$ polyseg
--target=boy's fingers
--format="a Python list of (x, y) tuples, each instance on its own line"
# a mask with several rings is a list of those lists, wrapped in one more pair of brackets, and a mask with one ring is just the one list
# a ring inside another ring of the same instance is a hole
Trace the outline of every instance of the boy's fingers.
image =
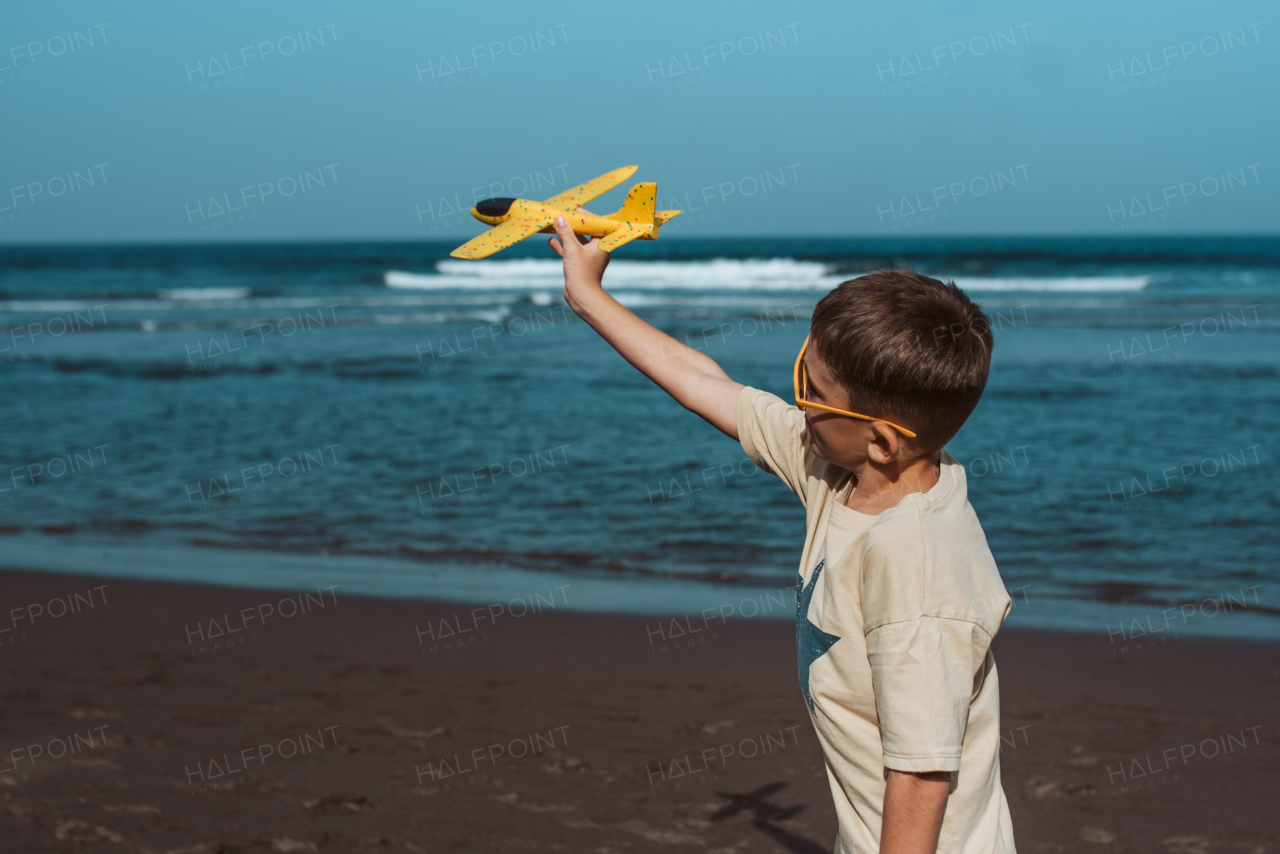
[(564, 258), (564, 252), (560, 241), (556, 238), (550, 238), (548, 242), (550, 247), (561, 257)]
[(571, 228), (563, 217), (557, 216), (554, 221), (554, 227), (559, 237), (564, 251), (568, 251), (568, 247), (571, 237), (576, 238)]

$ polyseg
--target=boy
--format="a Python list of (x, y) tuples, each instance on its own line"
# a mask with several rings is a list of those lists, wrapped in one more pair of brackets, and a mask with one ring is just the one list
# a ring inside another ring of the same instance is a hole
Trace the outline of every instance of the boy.
[(794, 371), (797, 406), (731, 380), (710, 357), (675, 341), (618, 304), (600, 286), (610, 256), (557, 220), (550, 245), (563, 258), (567, 304), (627, 360), (687, 408), (738, 441), (757, 464), (781, 478), (807, 508), (806, 538), (797, 589), (797, 655), (801, 689), (822, 747), (839, 823), (836, 852), (902, 854), (1014, 852), (1013, 830), (1000, 780), (998, 680), (989, 644), (1012, 605), (968, 498), (963, 467), (943, 448), (973, 411), (985, 386), (993, 341), (984, 315), (959, 289), (909, 271), (882, 271), (843, 283), (819, 301)]

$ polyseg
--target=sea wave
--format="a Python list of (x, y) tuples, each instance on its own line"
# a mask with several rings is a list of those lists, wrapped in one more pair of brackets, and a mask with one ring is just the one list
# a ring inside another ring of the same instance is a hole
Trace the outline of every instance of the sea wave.
[(229, 300), (242, 299), (250, 295), (251, 289), (247, 287), (204, 287), (200, 288), (184, 288), (162, 289), (157, 290), (157, 294), (161, 299), (170, 300)]
[(1037, 292), (1119, 292), (1144, 290), (1150, 283), (1150, 276), (1098, 276), (1092, 277), (995, 278), (957, 277), (951, 280), (958, 286), (967, 291), (1014, 291)]
[[(612, 287), (659, 290), (828, 291), (850, 275), (833, 273), (831, 265), (789, 258), (763, 259), (719, 259), (692, 261), (615, 261), (609, 265), (608, 279)], [(493, 290), (558, 288), (564, 279), (561, 262), (549, 259), (516, 259), (501, 261), (438, 261), (435, 273), (419, 273), (395, 270), (385, 272), (384, 281), (390, 288), (425, 289)], [(1060, 292), (1117, 292), (1142, 290), (1152, 282), (1149, 276), (993, 277), (941, 276), (965, 289), (975, 291)]]
[[(512, 313), (505, 304), (492, 311), (465, 311), (409, 312), (394, 314), (369, 314), (344, 316), (337, 322), (343, 326), (384, 325), (441, 324), (475, 322), (486, 323), (503, 323)], [(191, 320), (171, 321), (148, 319), (137, 321), (135, 326), (124, 326), (115, 324), (105, 327), (114, 330), (135, 328), (145, 332), (161, 332), (178, 331), (187, 332), (224, 329), (239, 330), (271, 326), (279, 320), (263, 317), (222, 317), (206, 320)]]
[[(104, 312), (120, 312), (187, 311), (203, 309), (233, 310), (238, 309), (265, 309), (302, 310), (335, 307), (404, 307), (438, 305), (505, 305), (525, 299), (519, 295), (490, 295), (445, 296), (437, 295), (386, 295), (375, 297), (355, 297), (339, 295), (293, 298), (273, 298), (267, 297), (231, 300), (195, 300), (177, 301), (157, 299), (43, 300), (0, 300), (0, 313), (27, 314), (32, 313), (90, 312), (100, 309)], [(536, 304), (549, 304), (541, 293), (527, 297)]]
[[(610, 264), (608, 276), (612, 286), (649, 289), (750, 290), (828, 290), (841, 280), (831, 275), (827, 264), (786, 258), (740, 260), (716, 259), (701, 261), (615, 261)], [(434, 275), (390, 270), (385, 275), (386, 285), (397, 288), (438, 289), (496, 289), (558, 287), (563, 284), (563, 268), (559, 260), (517, 259), (506, 261), (438, 261)]]
[(787, 307), (795, 305), (810, 305), (816, 301), (817, 295), (805, 297), (765, 296), (757, 294), (746, 295), (704, 296), (683, 296), (627, 291), (611, 291), (611, 295), (621, 304), (630, 308), (663, 307), (688, 307), (702, 309), (756, 307), (754, 308)]

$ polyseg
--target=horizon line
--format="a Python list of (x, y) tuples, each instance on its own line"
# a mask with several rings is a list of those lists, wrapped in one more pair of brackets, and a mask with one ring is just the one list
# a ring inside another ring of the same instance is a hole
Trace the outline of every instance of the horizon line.
[[(1063, 232), (1039, 234), (959, 234), (926, 236), (920, 235), (807, 235), (803, 236), (747, 235), (661, 238), (663, 243), (689, 243), (707, 241), (798, 241), (809, 242), (839, 240), (919, 243), (968, 240), (1070, 240), (1151, 241), (1180, 241), (1280, 239), (1280, 232), (1236, 233), (1161, 234), (1157, 235), (1081, 233)], [(60, 241), (55, 240), (43, 241), (11, 242), (0, 240), (0, 251), (11, 249), (35, 249), (65, 247), (99, 248), (156, 247), (190, 247), (359, 244), (432, 245), (454, 246), (456, 239), (423, 238), (278, 238), (254, 240), (229, 240), (213, 239), (204, 241), (153, 239), (144, 240)]]

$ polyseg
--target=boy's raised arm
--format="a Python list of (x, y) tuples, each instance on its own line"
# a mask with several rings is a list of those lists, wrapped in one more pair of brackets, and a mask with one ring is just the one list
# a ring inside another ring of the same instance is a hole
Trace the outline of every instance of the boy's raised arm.
[(743, 384), (733, 381), (712, 358), (681, 343), (641, 319), (604, 291), (600, 281), (611, 256), (598, 248), (599, 238), (588, 241), (577, 236), (562, 218), (556, 217), (555, 226), (558, 237), (550, 239), (551, 248), (564, 259), (564, 296), (569, 306), (629, 362), (686, 408), (695, 413), (732, 438), (737, 439), (736, 403)]

